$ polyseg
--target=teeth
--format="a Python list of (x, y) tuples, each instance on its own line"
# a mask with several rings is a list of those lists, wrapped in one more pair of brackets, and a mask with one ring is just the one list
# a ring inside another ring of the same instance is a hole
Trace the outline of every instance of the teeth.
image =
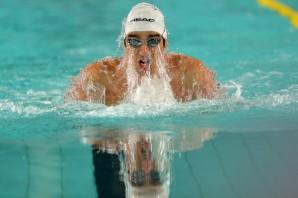
[(149, 64), (150, 61), (148, 60), (140, 60), (140, 63), (145, 64)]

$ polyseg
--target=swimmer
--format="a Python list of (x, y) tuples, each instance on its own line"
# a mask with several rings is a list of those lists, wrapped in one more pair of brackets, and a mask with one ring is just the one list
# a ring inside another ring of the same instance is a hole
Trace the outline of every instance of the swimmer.
[(103, 103), (109, 106), (118, 104), (125, 100), (130, 91), (136, 89), (142, 82), (144, 78), (151, 79), (168, 79), (169, 86), (174, 98), (179, 102), (184, 102), (204, 98), (211, 99), (219, 96), (220, 89), (215, 79), (214, 73), (204, 66), (202, 62), (194, 58), (182, 54), (168, 53), (166, 49), (168, 44), (167, 35), (163, 14), (158, 8), (153, 5), (146, 3), (139, 3), (133, 7), (124, 21), (122, 38), (123, 44), (123, 56), (116, 58), (109, 57), (90, 64), (83, 68), (78, 76), (74, 77), (71, 85), (65, 97), (65, 101), (77, 100)]

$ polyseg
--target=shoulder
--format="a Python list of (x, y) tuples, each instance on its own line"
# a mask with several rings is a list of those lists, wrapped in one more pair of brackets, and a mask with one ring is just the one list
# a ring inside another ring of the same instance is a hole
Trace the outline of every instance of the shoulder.
[(169, 53), (167, 56), (167, 60), (169, 69), (177, 69), (183, 72), (189, 73), (189, 72), (193, 74), (198, 72), (202, 73), (211, 72), (204, 65), (202, 61), (193, 57), (182, 54), (173, 53)]
[(86, 67), (81, 70), (81, 73), (92, 75), (93, 74), (103, 73), (110, 72), (112, 73), (116, 71), (118, 67), (119, 64), (120, 66), (121, 58), (115, 57), (106, 57), (102, 59), (87, 65)]
[[(177, 80), (182, 82), (181, 88), (182, 87), (187, 90), (188, 90), (188, 94), (186, 94), (186, 98), (198, 98), (203, 97), (212, 98), (216, 90), (217, 83), (215, 79), (215, 75), (213, 71), (209, 70), (201, 61), (195, 58), (181, 54), (174, 54), (172, 53), (167, 55), (168, 66), (172, 79)], [(189, 94), (193, 92), (193, 95)]]
[(112, 84), (109, 82), (113, 81), (123, 75), (120, 75), (119, 70), (121, 62), (121, 58), (105, 57), (105, 58), (89, 64), (82, 68), (80, 72), (73, 80), (74, 83), (78, 84), (84, 88), (85, 87), (89, 87), (89, 85), (103, 86), (105, 87), (110, 84)]
[(202, 67), (204, 67), (202, 61), (201, 61), (198, 59), (182, 54), (173, 53), (169, 53), (168, 55), (167, 53), (167, 60), (169, 64), (169, 67), (177, 67), (181, 69), (187, 69), (185, 70), (192, 69)]

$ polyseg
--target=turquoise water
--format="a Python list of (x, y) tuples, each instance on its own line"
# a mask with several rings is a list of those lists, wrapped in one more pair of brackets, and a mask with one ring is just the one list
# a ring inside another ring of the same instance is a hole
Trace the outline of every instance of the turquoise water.
[[(225, 0), (214, 2), (204, 0), (196, 1), (151, 1), (164, 12), (169, 33), (169, 50), (190, 55), (201, 60), (211, 69), (216, 72), (218, 80), (227, 90), (229, 96), (223, 99), (207, 101), (203, 100), (169, 106), (137, 106), (130, 103), (108, 108), (103, 105), (86, 103), (64, 104), (63, 97), (72, 76), (76, 75), (84, 65), (106, 56), (117, 56), (122, 54), (117, 41), (121, 31), (121, 22), (132, 6), (139, 1), (108, 1), (102, 2), (93, 0), (81, 1), (44, 1), (30, 0), (25, 3), (18, 0), (5, 0), (0, 2), (0, 160), (0, 197), (96, 197), (97, 195), (90, 143), (108, 131), (116, 131), (120, 134), (134, 133), (145, 134), (157, 134), (168, 132), (160, 141), (169, 139), (173, 142), (180, 142), (180, 146), (162, 150), (169, 154), (169, 193), (171, 197), (297, 197), (298, 168), (298, 127), (297, 123), (298, 111), (298, 30), (293, 28), (287, 20), (273, 12), (259, 6), (256, 1), (247, 1)], [(298, 6), (294, 0), (281, 0), (297, 10)], [(213, 134), (207, 139), (202, 140), (200, 134), (205, 134), (206, 130)], [(194, 146), (190, 146), (192, 137)]]

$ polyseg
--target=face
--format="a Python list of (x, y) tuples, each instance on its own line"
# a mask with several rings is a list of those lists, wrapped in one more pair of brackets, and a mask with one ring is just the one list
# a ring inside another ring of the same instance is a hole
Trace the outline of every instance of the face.
[(144, 136), (139, 136), (141, 137), (136, 137), (137, 141), (132, 144), (129, 144), (125, 153), (126, 155), (127, 170), (129, 174), (129, 179), (132, 184), (138, 186), (150, 186), (156, 184), (161, 183), (161, 178), (159, 177), (159, 173), (157, 169), (156, 164), (157, 163), (153, 157), (152, 149), (152, 145), (150, 141)]
[(164, 50), (165, 49), (164, 42), (163, 38), (157, 33), (155, 32), (145, 31), (147, 32), (133, 32), (128, 35), (125, 39), (125, 55), (130, 57), (131, 56), (132, 57), (132, 61), (138, 74), (142, 75), (150, 73), (152, 75), (157, 74), (157, 68), (156, 61), (163, 56)]

